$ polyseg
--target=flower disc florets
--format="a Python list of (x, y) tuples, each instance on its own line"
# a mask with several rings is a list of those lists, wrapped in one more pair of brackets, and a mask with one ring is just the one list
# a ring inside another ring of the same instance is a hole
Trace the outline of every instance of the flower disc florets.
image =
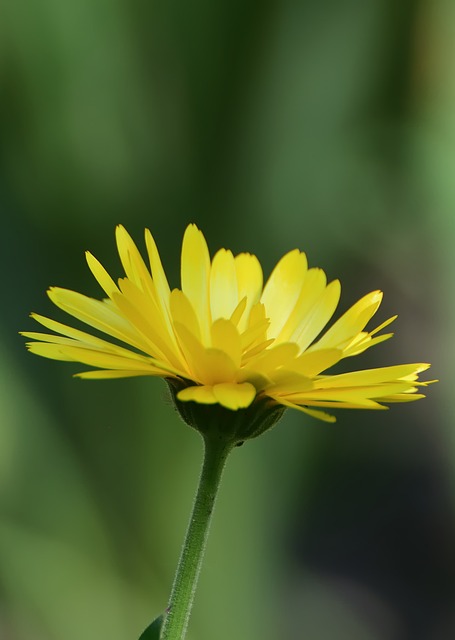
[(24, 333), (34, 341), (27, 344), (30, 351), (49, 358), (80, 362), (96, 368), (76, 375), (89, 380), (146, 375), (159, 376), (170, 381), (181, 414), (192, 426), (197, 412), (207, 413), (207, 405), (221, 407), (220, 415), (229, 416), (230, 422), (238, 412), (238, 440), (253, 437), (264, 428), (242, 426), (246, 415), (254, 425), (254, 415), (261, 415), (266, 425), (264, 406), (272, 418), (289, 406), (324, 420), (335, 421), (334, 417), (320, 409), (347, 408), (385, 409), (384, 403), (403, 402), (422, 398), (417, 389), (429, 383), (418, 382), (418, 374), (428, 368), (428, 364), (407, 364), (333, 375), (323, 373), (344, 358), (354, 356), (393, 336), (379, 333), (396, 318), (390, 318), (370, 332), (364, 329), (378, 309), (382, 299), (381, 291), (370, 292), (356, 303), (323, 334), (324, 329), (334, 314), (340, 295), (339, 280), (328, 282), (322, 269), (308, 268), (306, 255), (297, 249), (287, 253), (278, 263), (264, 286), (261, 265), (254, 255), (243, 253), (236, 256), (222, 248), (211, 260), (205, 239), (195, 225), (189, 225), (184, 235), (181, 263), (181, 289), (170, 290), (152, 234), (146, 229), (145, 238), (150, 267), (146, 266), (135, 244), (122, 226), (117, 227), (117, 245), (125, 276), (116, 283), (92, 254), (87, 253), (88, 265), (107, 297), (97, 300), (69, 290), (54, 287), (47, 292), (52, 301), (65, 312), (116, 341), (112, 342), (33, 313), (34, 319), (54, 333)]

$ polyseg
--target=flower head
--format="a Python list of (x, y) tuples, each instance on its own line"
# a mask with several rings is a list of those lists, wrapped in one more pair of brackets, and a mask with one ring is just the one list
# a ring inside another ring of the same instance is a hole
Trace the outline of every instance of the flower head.
[(390, 318), (374, 329), (366, 332), (366, 326), (381, 305), (382, 293), (376, 290), (362, 297), (323, 334), (324, 329), (334, 314), (340, 297), (339, 280), (328, 282), (322, 269), (308, 267), (305, 254), (296, 249), (287, 253), (278, 263), (264, 286), (261, 265), (254, 255), (243, 253), (236, 256), (221, 248), (211, 260), (204, 235), (191, 223), (184, 234), (181, 261), (181, 289), (170, 289), (155, 242), (148, 229), (145, 238), (150, 268), (146, 265), (133, 241), (122, 225), (116, 229), (117, 245), (125, 276), (116, 283), (93, 255), (87, 251), (87, 264), (107, 297), (97, 300), (67, 289), (52, 287), (47, 293), (54, 304), (78, 320), (109, 336), (107, 340), (40, 315), (32, 314), (34, 319), (53, 333), (25, 332), (25, 336), (32, 339), (27, 345), (31, 352), (52, 359), (79, 362), (95, 368), (75, 375), (89, 380), (149, 375), (162, 377), (171, 382), (178, 402), (202, 405), (220, 405), (231, 412), (265, 402), (276, 409), (292, 407), (329, 422), (336, 419), (322, 409), (346, 408), (384, 409), (388, 403), (411, 401), (424, 397), (417, 389), (429, 383), (418, 382), (418, 374), (428, 369), (429, 364), (405, 364), (333, 375), (323, 373), (344, 358), (352, 357), (391, 337), (392, 333), (381, 333), (397, 316)]

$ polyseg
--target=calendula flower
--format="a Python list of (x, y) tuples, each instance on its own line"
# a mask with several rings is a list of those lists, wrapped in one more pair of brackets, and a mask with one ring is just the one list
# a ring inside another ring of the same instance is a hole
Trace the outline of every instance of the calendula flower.
[(53, 287), (47, 293), (55, 305), (94, 330), (110, 336), (108, 340), (37, 314), (31, 316), (52, 333), (26, 332), (30, 352), (49, 358), (83, 363), (94, 368), (75, 375), (89, 380), (149, 375), (162, 377), (168, 382), (177, 408), (184, 420), (201, 433), (204, 443), (204, 461), (188, 527), (167, 608), (141, 635), (141, 639), (159, 635), (162, 640), (184, 640), (216, 498), (225, 462), (234, 447), (272, 427), (287, 408), (294, 408), (331, 423), (336, 419), (323, 408), (384, 409), (388, 403), (416, 400), (423, 397), (417, 389), (430, 383), (418, 381), (418, 375), (430, 366), (426, 364), (406, 364), (330, 375), (325, 372), (343, 359), (352, 357), (393, 336), (382, 332), (397, 316), (390, 318), (371, 331), (364, 329), (380, 306), (383, 294), (377, 290), (362, 297), (323, 334), (336, 309), (340, 296), (340, 281), (328, 282), (322, 269), (308, 268), (305, 254), (296, 249), (286, 254), (278, 263), (264, 286), (261, 265), (255, 256), (243, 252), (237, 256), (221, 248), (211, 260), (205, 238), (195, 225), (189, 225), (184, 235), (181, 260), (181, 289), (170, 289), (154, 239), (147, 229), (145, 235), (149, 266), (144, 261), (130, 236), (122, 226), (116, 227), (117, 247), (126, 276), (115, 282), (91, 252), (86, 254), (90, 269), (107, 297), (98, 300), (70, 290)]
[(26, 332), (22, 334), (34, 340), (27, 345), (31, 352), (52, 359), (79, 362), (95, 368), (75, 375), (89, 380), (149, 375), (163, 377), (172, 384), (178, 402), (202, 405), (220, 405), (232, 413), (267, 400), (267, 407), (298, 409), (323, 420), (334, 421), (335, 417), (320, 409), (384, 409), (388, 403), (412, 401), (425, 397), (417, 389), (429, 383), (418, 382), (418, 375), (430, 366), (422, 363), (404, 364), (332, 375), (323, 373), (342, 359), (352, 357), (391, 337), (392, 333), (381, 333), (397, 316), (390, 318), (372, 330), (364, 329), (380, 306), (383, 294), (376, 290), (362, 297), (323, 334), (341, 298), (339, 280), (328, 283), (324, 270), (308, 267), (305, 254), (296, 249), (288, 253), (279, 261), (264, 286), (261, 266), (256, 256), (246, 253), (234, 256), (231, 251), (220, 249), (211, 260), (204, 235), (191, 223), (184, 234), (181, 259), (181, 289), (170, 289), (152, 233), (145, 231), (149, 268), (123, 225), (118, 226), (116, 232), (117, 245), (125, 276), (116, 283), (91, 252), (86, 254), (89, 267), (107, 297), (97, 300), (67, 289), (53, 287), (47, 292), (54, 305), (115, 341), (107, 340), (40, 315), (32, 314), (34, 319), (53, 333)]

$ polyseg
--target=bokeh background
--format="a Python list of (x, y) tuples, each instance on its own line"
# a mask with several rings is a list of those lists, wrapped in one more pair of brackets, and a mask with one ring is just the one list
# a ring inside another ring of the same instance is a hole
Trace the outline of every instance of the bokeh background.
[(0, 22), (0, 177), (2, 298), (0, 320), (0, 634), (1, 640), (133, 640), (165, 605), (198, 474), (202, 444), (174, 413), (162, 382), (150, 378), (87, 383), (70, 377), (80, 368), (27, 355), (17, 330), (34, 330), (30, 310), (65, 320), (44, 294), (50, 284), (101, 296), (82, 255), (89, 248), (116, 277), (122, 275), (114, 244), (114, 226), (121, 221), (141, 244), (144, 226), (152, 229), (172, 284), (178, 287), (180, 243), (186, 224), (194, 220), (203, 230), (213, 252), (221, 246), (257, 253), (267, 274), (282, 254), (295, 246), (307, 252), (310, 263), (343, 280), (342, 311), (369, 290), (382, 289), (386, 295), (377, 320), (398, 313), (395, 338), (351, 362), (356, 368), (419, 361), (433, 362), (433, 375), (442, 379), (421, 403), (393, 407), (390, 412), (339, 412), (336, 426), (288, 412), (275, 430), (235, 451), (225, 474), (191, 626), (192, 640), (333, 640), (449, 640), (455, 636), (455, 442), (452, 377), (453, 364), (455, 199), (455, 3), (450, 0), (248, 0), (175, 2), (130, 0), (6, 0)]

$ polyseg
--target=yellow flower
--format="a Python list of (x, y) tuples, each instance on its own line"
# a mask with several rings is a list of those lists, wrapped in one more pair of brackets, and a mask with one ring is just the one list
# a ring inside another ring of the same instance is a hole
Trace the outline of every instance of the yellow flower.
[(116, 283), (93, 255), (87, 252), (87, 264), (108, 298), (97, 300), (67, 289), (52, 287), (47, 293), (54, 304), (75, 318), (127, 346), (120, 345), (36, 314), (31, 316), (54, 334), (27, 332), (22, 334), (34, 340), (27, 345), (31, 352), (52, 359), (79, 362), (96, 368), (76, 375), (82, 378), (97, 379), (148, 375), (163, 377), (175, 384), (177, 400), (205, 405), (218, 404), (233, 411), (250, 407), (255, 400), (268, 400), (269, 405), (295, 408), (328, 422), (336, 419), (319, 408), (384, 409), (384, 403), (402, 402), (423, 398), (417, 388), (429, 383), (418, 382), (418, 374), (427, 369), (429, 364), (406, 364), (332, 375), (322, 373), (344, 358), (354, 356), (391, 337), (391, 333), (377, 335), (397, 317), (390, 318), (372, 331), (365, 331), (365, 327), (377, 310), (383, 297), (380, 291), (371, 292), (359, 300), (321, 336), (322, 332), (334, 313), (340, 297), (339, 280), (328, 282), (322, 269), (308, 267), (305, 254), (296, 249), (288, 253), (278, 262), (264, 287), (261, 265), (255, 256), (245, 253), (235, 256), (228, 250), (220, 249), (211, 261), (204, 235), (192, 224), (185, 230), (181, 260), (181, 289), (170, 290), (154, 239), (148, 229), (145, 234), (150, 271), (124, 226), (117, 227), (116, 236), (119, 254), (126, 276)]

